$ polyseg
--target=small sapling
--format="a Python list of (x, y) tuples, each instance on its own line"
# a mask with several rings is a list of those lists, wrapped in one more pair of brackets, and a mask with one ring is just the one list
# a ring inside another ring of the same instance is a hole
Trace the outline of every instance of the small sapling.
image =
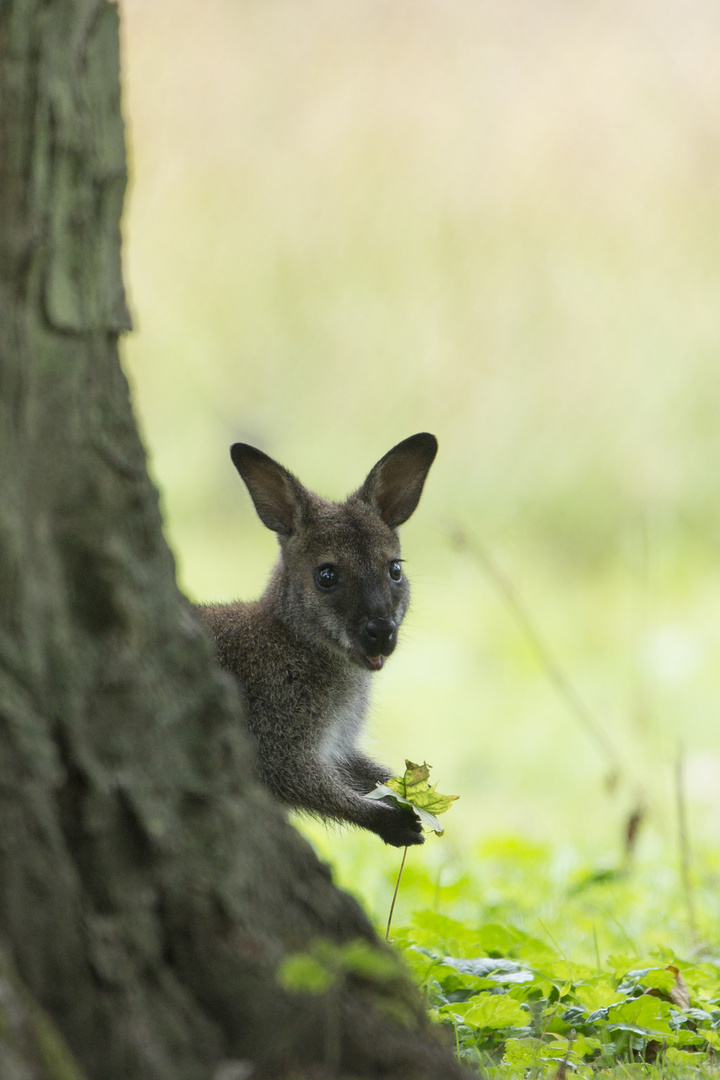
[[(377, 783), (375, 788), (364, 797), (371, 800), (392, 799), (398, 806), (412, 809), (424, 827), (434, 832), (440, 837), (445, 831), (437, 819), (437, 815), (445, 813), (459, 796), (442, 795), (436, 789), (438, 784), (431, 786), (429, 782), (430, 766), (426, 763), (419, 765), (406, 759), (406, 769), (402, 777), (392, 777), (385, 783)], [(408, 848), (405, 846), (390, 909), (386, 932), (386, 940), (389, 939), (390, 927)]]

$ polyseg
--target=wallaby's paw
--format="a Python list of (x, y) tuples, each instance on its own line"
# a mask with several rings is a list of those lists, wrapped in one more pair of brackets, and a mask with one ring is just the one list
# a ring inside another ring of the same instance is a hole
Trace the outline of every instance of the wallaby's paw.
[(414, 811), (398, 808), (392, 810), (390, 820), (382, 823), (382, 831), (378, 831), (385, 843), (392, 846), (403, 847), (425, 843), (421, 823)]

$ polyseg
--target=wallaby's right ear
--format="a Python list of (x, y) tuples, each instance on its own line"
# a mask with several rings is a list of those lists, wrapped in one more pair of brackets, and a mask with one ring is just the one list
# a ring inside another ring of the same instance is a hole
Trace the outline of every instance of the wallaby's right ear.
[(295, 532), (300, 525), (307, 502), (307, 493), (298, 480), (286, 469), (260, 450), (248, 444), (238, 443), (232, 445), (230, 451), (232, 460), (248, 489), (259, 517), (268, 528), (283, 536), (288, 536)]
[(431, 434), (423, 432), (410, 437), (395, 446), (374, 466), (357, 495), (376, 509), (382, 519), (392, 528), (400, 526), (411, 516), (418, 504), (428, 472), (435, 458), (438, 447), (437, 439)]

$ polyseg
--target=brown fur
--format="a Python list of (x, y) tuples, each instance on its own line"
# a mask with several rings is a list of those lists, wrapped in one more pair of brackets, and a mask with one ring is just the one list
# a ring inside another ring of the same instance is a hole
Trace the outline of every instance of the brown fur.
[(199, 611), (216, 640), (219, 663), (238, 678), (245, 701), (248, 726), (255, 739), (261, 779), (276, 796), (290, 806), (373, 830), (387, 843), (400, 846), (423, 842), (418, 821), (410, 810), (361, 797), (392, 774), (355, 748), (368, 710), (371, 677), (395, 648), (398, 629), (409, 603), (409, 586), (399, 564), (400, 546), (396, 530), (414, 511), (438, 446), (434, 436), (423, 433), (402, 441), (377, 463), (360, 489), (341, 504), (331, 503), (306, 490), (294, 476), (262, 452), (243, 443), (231, 447), (232, 458), (248, 488), (261, 520), (278, 535), (281, 553), (266, 590), (258, 602), (200, 606)]

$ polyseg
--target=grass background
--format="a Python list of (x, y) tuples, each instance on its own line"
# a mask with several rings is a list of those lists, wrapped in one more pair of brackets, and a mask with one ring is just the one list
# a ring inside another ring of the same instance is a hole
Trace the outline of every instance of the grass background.
[[(325, 496), (343, 498), (391, 445), (418, 429), (436, 432), (442, 446), (417, 515), (402, 531), (414, 599), (397, 654), (378, 679), (369, 745), (400, 772), (404, 757), (431, 762), (441, 790), (460, 795), (442, 842), (430, 837), (415, 871), (421, 892), (460, 906), (515, 888), (518, 917), (523, 890), (497, 852), (519, 850), (532, 881), (544, 867), (547, 917), (562, 926), (567, 889), (584, 867), (618, 864), (626, 816), (640, 803), (648, 809), (638, 854), (650, 884), (638, 893), (639, 930), (651, 940), (675, 930), (669, 912), (679, 911), (674, 771), (680, 747), (698, 901), (708, 934), (715, 934), (720, 798), (720, 363), (720, 8), (708, 0), (597, 0), (591, 5), (523, 0), (305, 0), (122, 0), (123, 57), (132, 182), (125, 222), (125, 265), (137, 330), (124, 342), (124, 356), (183, 586), (193, 599), (252, 598), (260, 593), (276, 552), (229, 461), (228, 444), (241, 438), (261, 446)], [(345, 882), (384, 911), (397, 855), (360, 834), (312, 827), (311, 833)], [(550, 683), (529, 639), (473, 545), (490, 554), (618, 755), (619, 782), (608, 786), (609, 762)], [(414, 903), (411, 870), (404, 904)]]

